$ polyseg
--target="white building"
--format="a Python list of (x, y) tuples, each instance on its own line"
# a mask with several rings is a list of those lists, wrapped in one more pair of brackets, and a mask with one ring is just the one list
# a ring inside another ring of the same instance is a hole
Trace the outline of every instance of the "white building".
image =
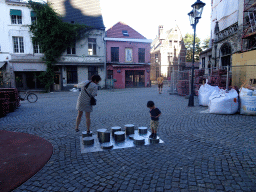
[[(63, 0), (49, 0), (54, 10), (63, 17), (64, 22), (72, 23), (76, 23), (83, 24), (92, 28), (88, 33), (85, 38), (76, 42), (65, 52), (63, 54), (60, 59), (56, 64), (55, 79), (55, 90), (61, 89), (63, 90), (73, 88), (75, 84), (88, 79), (90, 80), (93, 75), (97, 74), (101, 76), (102, 80), (99, 84), (100, 87), (105, 87), (106, 71), (106, 45), (104, 40), (105, 34), (105, 29), (101, 12), (99, 0), (75, 0), (71, 2)], [(61, 88), (56, 84), (60, 84)]]
[(0, 79), (2, 73), (3, 81), (1, 87), (16, 87), (20, 89), (32, 89), (43, 88), (42, 86), (36, 77), (41, 71), (45, 71), (46, 67), (40, 58), (43, 56), (37, 46), (33, 46), (31, 36), (28, 25), (30, 25), (35, 16), (31, 9), (27, 5), (26, 1), (12, 0), (0, 0), (0, 28), (1, 33), (0, 38), (0, 65), (1, 69)]
[[(26, 5), (28, 5), (26, 1), (18, 0), (0, 0), (0, 29), (1, 33), (0, 40), (0, 83), (3, 78), (1, 87), (16, 87), (19, 89), (44, 89), (37, 76), (43, 71), (46, 71), (46, 66), (42, 59), (43, 55), (38, 45), (33, 46), (31, 38), (32, 34), (29, 30), (29, 26), (36, 17), (35, 13)], [(105, 29), (100, 8), (100, 4), (98, 0), (94, 1), (86, 6), (79, 6), (86, 2), (77, 0), (72, 3), (72, 6), (69, 2), (51, 0), (53, 9), (63, 16), (63, 21), (66, 22), (84, 24), (91, 27), (92, 29), (84, 39), (76, 42), (64, 52), (55, 67), (54, 88), (55, 91), (66, 90), (73, 88), (75, 84), (85, 80), (90, 79), (92, 75), (97, 74), (101, 76), (102, 80), (99, 85), (101, 87), (105, 87), (106, 70), (106, 46), (104, 41), (105, 33)]]

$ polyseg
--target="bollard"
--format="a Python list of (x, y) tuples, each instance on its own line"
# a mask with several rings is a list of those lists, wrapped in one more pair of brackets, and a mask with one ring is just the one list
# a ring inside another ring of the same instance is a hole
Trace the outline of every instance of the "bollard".
[(98, 138), (100, 143), (109, 142), (110, 142), (110, 132), (107, 131), (107, 129), (98, 129), (97, 132)]
[(121, 127), (117, 126), (111, 128), (112, 132), (112, 136), (114, 137), (114, 132), (119, 131), (121, 131)]
[(143, 137), (137, 136), (135, 137), (134, 138), (133, 144), (134, 143), (136, 145), (144, 145), (145, 143), (145, 141)]
[(91, 130), (89, 134), (87, 134), (87, 131), (83, 131), (82, 134), (83, 139), (85, 137), (91, 137), (92, 136), (92, 132)]
[(123, 131), (117, 131), (114, 133), (114, 137), (116, 142), (120, 142), (125, 140), (125, 132)]
[(126, 126), (125, 124), (125, 129), (126, 135), (134, 134), (134, 125), (132, 124), (127, 124)]
[(139, 130), (139, 134), (147, 134), (147, 127), (139, 127), (138, 130)]
[(83, 144), (86, 145), (93, 145), (94, 143), (94, 139), (91, 137), (87, 137), (83, 138)]

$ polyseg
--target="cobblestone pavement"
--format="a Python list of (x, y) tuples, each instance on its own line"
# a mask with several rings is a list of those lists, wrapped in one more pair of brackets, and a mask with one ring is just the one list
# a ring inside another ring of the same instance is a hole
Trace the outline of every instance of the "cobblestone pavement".
[[(70, 92), (63, 92), (39, 94), (39, 100), (35, 103), (22, 102), (21, 107), (14, 112), (0, 119), (1, 129), (12, 131), (23, 132), (37, 135), (46, 139), (54, 145), (54, 152), (48, 163), (34, 176), (14, 191), (23, 191), (137, 191), (256, 191), (256, 143), (255, 139), (256, 131), (256, 117), (238, 115), (219, 115), (202, 113), (206, 108), (198, 106), (198, 101), (195, 107), (187, 107), (188, 101), (183, 97), (168, 94), (165, 89), (163, 94), (159, 95), (155, 86), (151, 88), (145, 88), (118, 90), (112, 92), (105, 90), (100, 90), (97, 99), (98, 103), (92, 114), (92, 130), (94, 134), (98, 128), (110, 128), (116, 125), (121, 126), (132, 123), (136, 126), (149, 126), (149, 112), (146, 106), (147, 100), (153, 100), (163, 113), (160, 119), (159, 135), (165, 143), (153, 145), (91, 153), (81, 154), (79, 142), (80, 133), (75, 133), (74, 126), (77, 113), (75, 109), (78, 93)], [(83, 117), (80, 128), (85, 130), (85, 118)]]

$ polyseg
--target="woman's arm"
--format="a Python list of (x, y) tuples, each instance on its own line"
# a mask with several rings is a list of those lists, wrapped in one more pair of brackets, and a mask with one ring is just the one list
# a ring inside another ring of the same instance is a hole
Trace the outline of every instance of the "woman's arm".
[(75, 87), (80, 88), (84, 87), (88, 82), (89, 81), (84, 81), (82, 82), (81, 82), (76, 85), (74, 85)]

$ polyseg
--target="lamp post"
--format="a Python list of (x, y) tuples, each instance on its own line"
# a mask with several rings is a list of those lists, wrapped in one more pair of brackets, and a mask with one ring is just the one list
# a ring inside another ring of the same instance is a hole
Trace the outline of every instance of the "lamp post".
[(193, 48), (192, 63), (192, 67), (191, 84), (191, 94), (190, 94), (188, 106), (194, 106), (194, 62), (195, 46), (196, 28), (196, 26), (198, 22), (201, 17), (203, 10), (204, 5), (205, 7), (205, 3), (204, 3), (199, 0), (198, 0), (191, 6), (193, 9), (192, 11), (188, 13), (190, 21), (190, 23), (194, 30)]

